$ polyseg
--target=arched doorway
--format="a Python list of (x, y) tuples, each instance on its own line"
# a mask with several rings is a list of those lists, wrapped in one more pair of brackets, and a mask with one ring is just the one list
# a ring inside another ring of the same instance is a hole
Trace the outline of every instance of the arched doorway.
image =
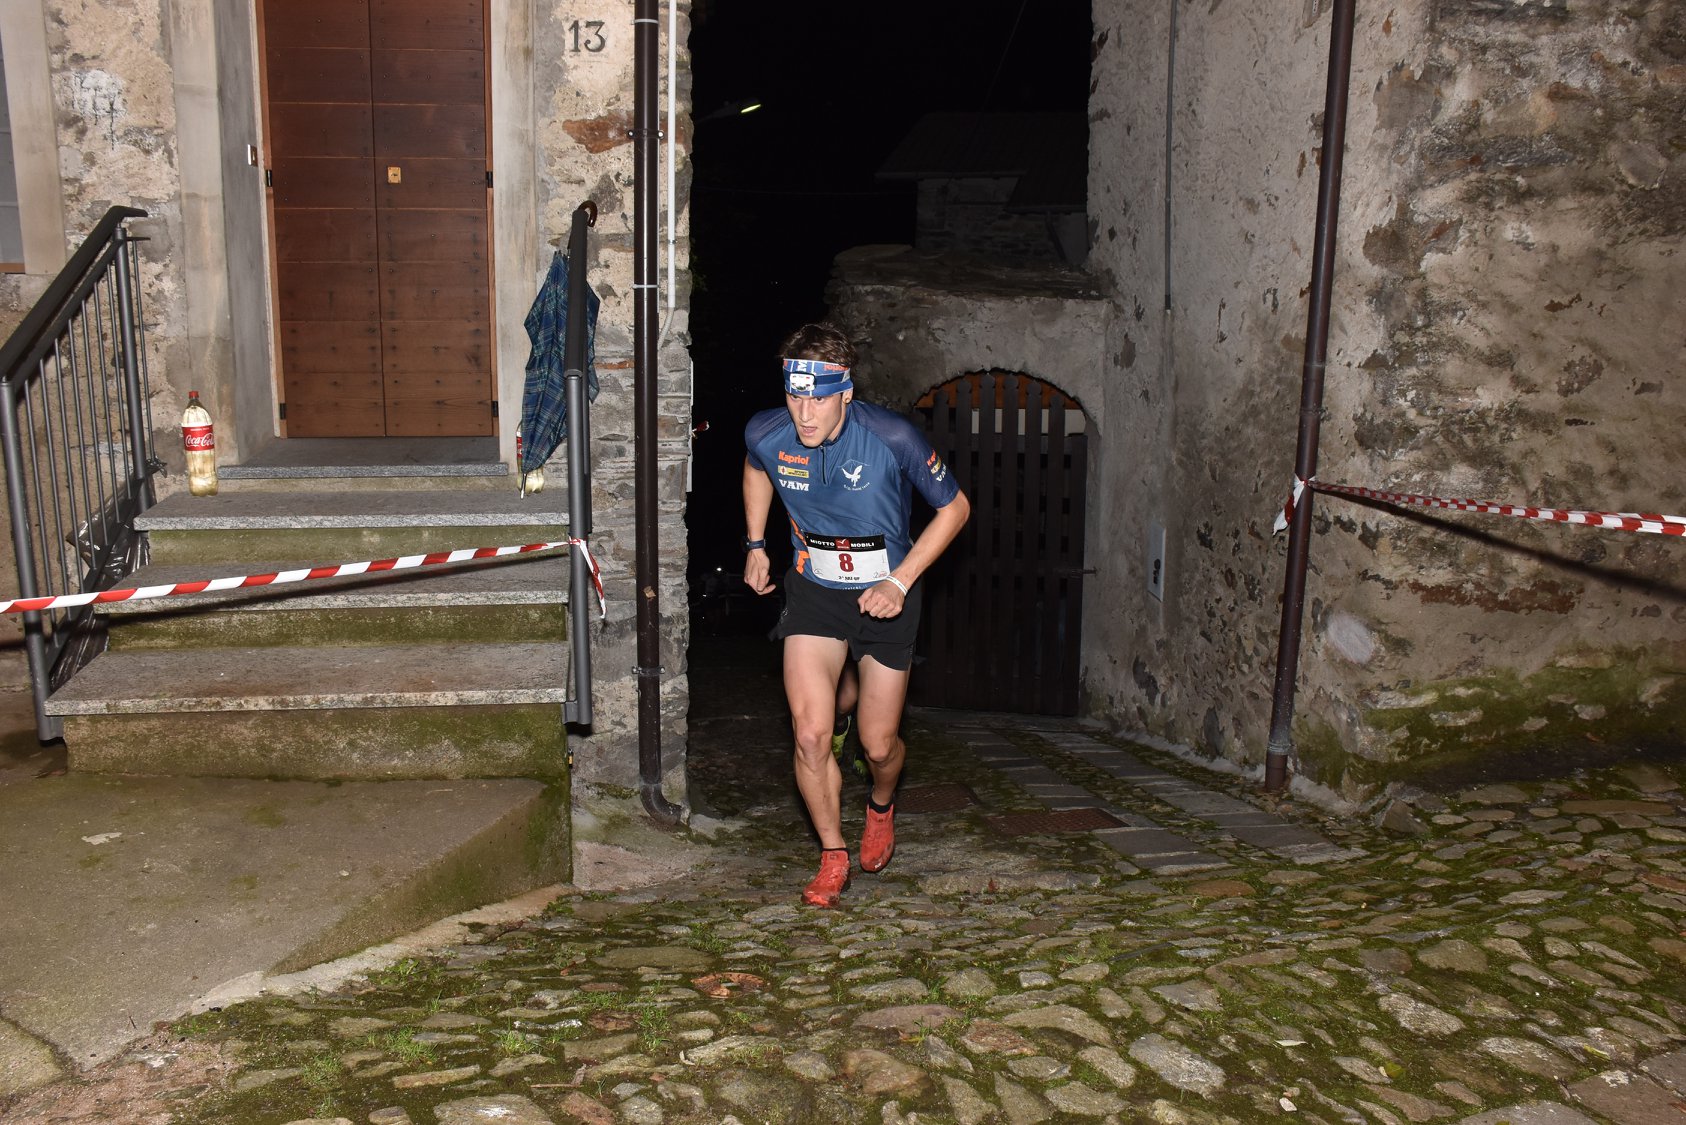
[(935, 388), (915, 404), (934, 449), (948, 462), (973, 505), (972, 519), (926, 580), (924, 618), (917, 650), (921, 665), (911, 681), (910, 700), (919, 705), (1069, 716), (1078, 712), (1083, 576), (1088, 423), (1080, 404), (1053, 385), (1023, 374), (991, 371), (967, 374)]

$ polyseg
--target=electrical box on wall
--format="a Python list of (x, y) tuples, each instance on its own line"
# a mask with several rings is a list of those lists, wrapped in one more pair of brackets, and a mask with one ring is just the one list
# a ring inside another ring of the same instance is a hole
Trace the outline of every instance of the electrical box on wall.
[(1160, 601), (1164, 599), (1166, 560), (1166, 537), (1164, 528), (1156, 523), (1150, 523), (1148, 530), (1147, 571), (1147, 588), (1152, 597)]

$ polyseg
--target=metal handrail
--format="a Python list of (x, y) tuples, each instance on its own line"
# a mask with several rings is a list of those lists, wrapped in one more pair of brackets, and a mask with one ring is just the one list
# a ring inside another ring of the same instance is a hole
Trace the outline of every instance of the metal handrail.
[[(20, 598), (49, 597), (108, 589), (143, 564), (147, 544), (133, 523), (155, 500), (152, 478), (163, 466), (153, 454), (149, 380), (145, 352), (142, 298), (137, 282), (140, 239), (129, 234), (125, 224), (148, 213), (131, 207), (110, 208), (4, 345), (0, 347), (0, 435)], [(62, 735), (62, 722), (44, 711), (48, 696), (105, 647), (102, 620), (87, 606), (23, 613), (24, 638), (39, 737), (44, 741)]]
[[(569, 236), (568, 309), (564, 347), (564, 380), (569, 423), (566, 444), (569, 485), (569, 538), (585, 540), (592, 530), (590, 439), (590, 400), (586, 386), (587, 345), (587, 228), (594, 225), (599, 211), (593, 202), (585, 201), (573, 212)], [(589, 607), (593, 604), (590, 569), (570, 551), (570, 630), (574, 697), (565, 703), (564, 721), (589, 728), (593, 721)]]

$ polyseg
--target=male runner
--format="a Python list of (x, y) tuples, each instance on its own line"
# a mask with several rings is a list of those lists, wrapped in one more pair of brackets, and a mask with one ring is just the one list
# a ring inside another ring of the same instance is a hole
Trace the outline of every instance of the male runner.
[[(742, 483), (746, 525), (744, 582), (760, 595), (774, 590), (765, 540), (772, 499), (776, 492), (789, 515), (795, 562), (785, 579), (786, 605), (773, 635), (784, 639), (783, 679), (793, 719), (796, 781), (822, 846), (820, 872), (804, 890), (804, 903), (834, 907), (850, 881), (851, 863), (841, 830), (841, 773), (831, 751), (840, 677), (848, 657), (858, 661), (857, 731), (873, 780), (859, 855), (862, 871), (883, 871), (894, 850), (893, 802), (906, 751), (899, 732), (919, 618), (921, 575), (952, 541), (969, 517), (970, 503), (918, 429), (899, 414), (854, 399), (850, 372), (858, 356), (839, 328), (823, 322), (800, 327), (782, 345), (786, 407), (759, 412), (745, 427), (747, 454)], [(911, 540), (909, 516), (915, 488), (936, 512), (917, 540)]]

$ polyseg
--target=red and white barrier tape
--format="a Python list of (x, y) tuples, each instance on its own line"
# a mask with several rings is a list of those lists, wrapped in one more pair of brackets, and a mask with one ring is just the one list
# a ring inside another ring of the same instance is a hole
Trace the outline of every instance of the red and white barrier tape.
[(1686, 536), (1686, 517), (1654, 514), (1618, 513), (1512, 505), (1467, 499), (1452, 499), (1414, 494), (1398, 493), (1296, 478), (1291, 496), (1273, 525), (1273, 534), (1286, 528), (1306, 488), (1323, 493), (1362, 497), (1396, 505), (1497, 514), (1523, 518), (1674, 536)]
[(582, 555), (588, 567), (599, 603), (600, 618), (606, 618), (606, 603), (599, 565), (584, 540), (574, 538), (569, 540), (513, 546), (464, 549), (255, 575), (229, 577), (152, 586), (23, 599), (0, 602), (0, 613), (15, 613), (184, 595), (390, 571), (531, 553), (562, 547), (572, 547)]

